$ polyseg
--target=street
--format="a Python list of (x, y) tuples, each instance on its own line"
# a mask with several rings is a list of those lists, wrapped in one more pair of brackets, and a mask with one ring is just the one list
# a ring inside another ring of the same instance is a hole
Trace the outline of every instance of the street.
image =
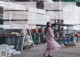
[[(54, 57), (80, 57), (80, 44), (79, 42), (76, 46), (72, 47), (65, 47), (67, 48), (63, 47), (62, 47), (58, 50), (53, 50), (51, 51), (51, 55)], [(12, 56), (15, 57), (44, 57), (43, 54), (45, 50), (45, 44), (39, 44), (41, 45), (36, 45), (35, 47), (28, 50), (24, 50), (22, 53), (21, 51), (21, 55)]]

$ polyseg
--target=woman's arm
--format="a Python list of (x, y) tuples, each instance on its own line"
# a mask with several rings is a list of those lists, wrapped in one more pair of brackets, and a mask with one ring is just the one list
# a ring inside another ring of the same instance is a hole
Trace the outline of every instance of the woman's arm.
[(54, 35), (51, 28), (48, 28), (50, 36), (54, 38)]

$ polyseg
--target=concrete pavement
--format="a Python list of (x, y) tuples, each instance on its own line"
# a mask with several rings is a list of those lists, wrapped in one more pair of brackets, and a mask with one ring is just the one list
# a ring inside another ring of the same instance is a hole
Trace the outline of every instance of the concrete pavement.
[[(73, 47), (66, 47), (68, 48), (63, 47), (58, 50), (53, 50), (51, 51), (51, 55), (54, 57), (80, 57), (80, 43), (75, 46)], [(22, 52), (21, 51), (21, 55), (12, 56), (15, 57), (44, 57), (43, 54), (45, 50), (45, 44), (39, 44), (41, 45), (36, 45), (35, 48), (32, 48), (28, 50), (26, 50)]]

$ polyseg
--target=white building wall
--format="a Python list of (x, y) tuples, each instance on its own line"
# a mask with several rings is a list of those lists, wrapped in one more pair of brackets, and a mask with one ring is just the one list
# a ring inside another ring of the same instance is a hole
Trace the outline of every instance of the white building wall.
[(63, 19), (63, 3), (61, 2), (44, 2), (44, 9), (47, 10), (47, 15), (51, 16), (50, 17), (50, 19)]
[(14, 19), (15, 20), (23, 20), (28, 19), (28, 11), (4, 11), (4, 18), (2, 19), (6, 20), (9, 19), (10, 20)]
[(36, 24), (45, 25), (46, 25), (46, 22), (50, 20), (46, 18), (48, 18), (46, 14), (46, 11), (44, 10), (33, 8), (29, 8), (28, 16), (29, 22), (30, 23), (32, 23), (36, 25)]
[(47, 10), (63, 10), (63, 2), (44, 2), (44, 9)]
[(75, 24), (75, 26), (73, 26), (73, 29), (76, 30), (80, 30), (80, 13), (79, 15), (80, 11), (80, 8), (76, 6), (76, 3), (64, 3), (65, 7), (63, 9), (64, 22), (64, 23), (69, 24)]
[[(10, 29), (16, 29), (16, 28), (21, 29), (24, 28), (26, 26), (26, 24), (28, 24), (33, 27), (30, 28), (31, 29), (31, 28), (36, 28), (36, 24), (46, 25), (46, 22), (49, 21), (49, 19), (47, 19), (47, 17), (46, 17), (46, 11), (45, 10), (38, 9), (36, 8), (36, 4), (34, 2), (33, 3), (32, 2), (26, 2), (24, 3), (24, 2), (20, 2), (20, 3), (19, 2), (13, 2), (12, 4), (11, 3), (9, 4), (7, 3), (7, 7), (4, 8), (4, 20), (9, 20), (9, 21), (4, 21), (4, 25), (9, 25), (10, 26)], [(29, 21), (16, 21), (16, 20), (25, 20), (25, 19)], [(11, 7), (12, 5), (14, 5), (14, 4), (16, 5), (15, 7)], [(11, 21), (11, 20), (15, 20), (15, 21)], [(20, 7), (18, 8), (18, 6)], [(6, 5), (6, 4), (5, 4)], [(35, 5), (35, 6), (34, 5)], [(10, 7), (9, 7), (10, 6)], [(22, 8), (22, 9), (21, 8)]]
[[(76, 9), (76, 10), (73, 11), (74, 7), (75, 7), (76, 3), (71, 2), (73, 3), (69, 2), (71, 3), (65, 2), (67, 3), (63, 2), (44, 2), (44, 10), (48, 10), (46, 11), (46, 15), (48, 15), (50, 19), (62, 19), (66, 22), (63, 23), (69, 24), (73, 24), (80, 23), (80, 14), (79, 16), (80, 11)], [(14, 2), (12, 3), (18, 4), (19, 7), (16, 7), (16, 8), (11, 6), (10, 10), (12, 8), (13, 9), (14, 8), (15, 10), (19, 10), (17, 9), (21, 10), (25, 10), (27, 11), (24, 11), (20, 12), (22, 11), (17, 12), (11, 11), (13, 12), (7, 12), (5, 11), (4, 15), (4, 19), (27, 19), (30, 21), (28, 22), (34, 24), (38, 23), (41, 24), (42, 21), (42, 24), (43, 22), (42, 20), (40, 23), (38, 22), (42, 19), (42, 18), (41, 14), (40, 16), (38, 16), (34, 13), (35, 11), (40, 12), (38, 10), (34, 10), (34, 12), (32, 12), (28, 13), (27, 9), (28, 10), (31, 8), (28, 8), (28, 6), (34, 8), (36, 8), (36, 2)], [(19, 22), (15, 21), (17, 22), (13, 22), (11, 23), (16, 23), (20, 24), (24, 23), (23, 24), (27, 22), (25, 22), (21, 21), (23, 22)], [(5, 24), (9, 24), (9, 22), (7, 21), (5, 22), (3, 23)], [(55, 11), (55, 10), (59, 10), (60, 11)], [(69, 10), (70, 11), (65, 11), (65, 10)], [(36, 21), (36, 19), (39, 20), (39, 21)], [(6, 8), (4, 9), (8, 9), (10, 8)], [(69, 5), (71, 5), (73, 6), (69, 6)], [(66, 8), (68, 6), (70, 7)], [(72, 9), (69, 8), (73, 7), (72, 8)], [(44, 15), (43, 18), (45, 18)], [(78, 27), (80, 27), (79, 24)], [(3, 6), (2, 3), (1, 5)], [(25, 5), (25, 9), (24, 7)], [(41, 12), (43, 12), (42, 10)]]
[(36, 8), (36, 2), (12, 2), (14, 3), (25, 6), (26, 8), (26, 10), (30, 9), (28, 7)]

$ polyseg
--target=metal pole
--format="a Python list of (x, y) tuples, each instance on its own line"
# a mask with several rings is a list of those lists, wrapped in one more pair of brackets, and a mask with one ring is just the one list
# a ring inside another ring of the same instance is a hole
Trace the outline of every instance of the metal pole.
[(23, 51), (24, 41), (26, 34), (26, 29), (25, 27), (22, 31), (23, 35), (22, 40), (22, 47), (21, 51)]
[(22, 38), (22, 44), (21, 51), (23, 51), (24, 39), (24, 35)]
[(68, 25), (67, 27), (67, 35), (68, 33)]

